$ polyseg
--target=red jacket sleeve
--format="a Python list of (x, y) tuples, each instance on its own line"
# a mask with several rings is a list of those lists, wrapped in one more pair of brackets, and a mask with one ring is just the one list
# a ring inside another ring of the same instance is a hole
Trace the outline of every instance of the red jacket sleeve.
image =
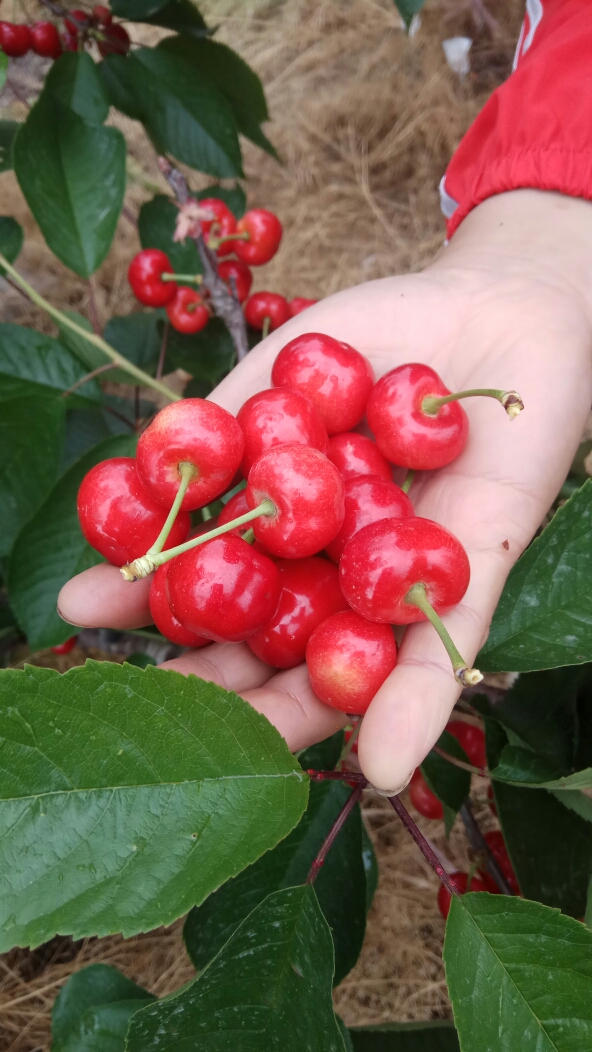
[(592, 0), (527, 0), (526, 15), (517, 48), (514, 71), (505, 83), (495, 91), (461, 142), (449, 165), (440, 187), (443, 212), (448, 220), (447, 233), (450, 238), (466, 214), (488, 197), (510, 190), (527, 187), (560, 192), (570, 196), (592, 199)]

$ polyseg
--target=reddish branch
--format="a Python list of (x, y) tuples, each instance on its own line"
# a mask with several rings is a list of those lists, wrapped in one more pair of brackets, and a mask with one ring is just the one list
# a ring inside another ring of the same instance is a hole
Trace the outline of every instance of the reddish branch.
[(389, 802), (412, 837), (430, 866), (451, 895), (458, 895), (458, 890), (451, 881), (449, 876), (420, 830), (403, 804), (398, 795), (388, 797)]
[(467, 800), (460, 809), (460, 814), (465, 827), (470, 846), (475, 853), (482, 856), (487, 870), (496, 883), (501, 893), (505, 895), (514, 895), (501, 869), (481, 831), (471, 809), (470, 802)]
[(312, 885), (324, 863), (326, 857), (337, 836), (347, 820), (351, 812), (359, 800), (367, 783), (364, 777), (352, 792), (333, 824), (321, 846), (317, 855), (312, 864), (307, 878), (306, 883)]

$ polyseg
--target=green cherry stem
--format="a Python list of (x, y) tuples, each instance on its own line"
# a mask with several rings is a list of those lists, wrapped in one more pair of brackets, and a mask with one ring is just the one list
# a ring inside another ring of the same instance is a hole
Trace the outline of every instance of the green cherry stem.
[(246, 241), (250, 240), (250, 235), (248, 231), (243, 231), (237, 233), (217, 236), (217, 235), (210, 233), (207, 244), (209, 249), (215, 250), (226, 242), (240, 240)]
[(165, 271), (159, 276), (163, 282), (188, 282), (200, 285), (203, 283), (203, 274), (180, 274), (167, 272)]
[(401, 486), (402, 492), (408, 493), (411, 486), (414, 480), (415, 474), (415, 470), (409, 469), (403, 482)]
[(269, 334), (270, 330), (271, 323), (271, 319), (268, 315), (263, 319), (262, 334), (262, 340), (266, 339)]
[(506, 391), (491, 389), (472, 389), (451, 394), (443, 397), (428, 396), (423, 399), (421, 406), (422, 412), (435, 417), (441, 407), (454, 401), (469, 397), (477, 396), (494, 398), (500, 402), (506, 411), (510, 419), (514, 419), (524, 408), (524, 403), (517, 391)]
[(179, 475), (181, 479), (178, 491), (168, 516), (159, 535), (154, 543), (146, 554), (149, 556), (159, 554), (162, 550), (178, 515), (181, 505), (191, 481), (197, 476), (198, 472), (197, 468), (190, 462), (181, 462), (178, 466)]
[(243, 541), (249, 544), (253, 544), (255, 540), (255, 534), (253, 529), (249, 528), (242, 536)]
[(483, 678), (482, 674), (477, 669), (469, 667), (457, 649), (447, 629), (427, 598), (427, 591), (424, 583), (417, 583), (410, 588), (405, 598), (405, 602), (415, 606), (422, 612), (437, 632), (450, 658), (455, 676), (463, 686), (473, 686), (480, 682)]
[(202, 534), (166, 551), (155, 554), (148, 553), (131, 563), (121, 567), (120, 571), (125, 580), (132, 581), (148, 576), (153, 570), (179, 555), (193, 548), (205, 543), (261, 516), (274, 514), (278, 511), (272, 501), (265, 498), (258, 507), (233, 520), (206, 533)]

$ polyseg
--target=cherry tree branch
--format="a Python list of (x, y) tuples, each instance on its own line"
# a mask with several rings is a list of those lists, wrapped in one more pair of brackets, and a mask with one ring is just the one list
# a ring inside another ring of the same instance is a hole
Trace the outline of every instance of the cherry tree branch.
[(405, 827), (412, 837), (430, 866), (451, 895), (458, 895), (458, 890), (451, 881), (449, 876), (424, 836), (403, 804), (399, 795), (388, 797), (389, 802)]
[(337, 836), (347, 820), (351, 812), (359, 800), (367, 783), (364, 778), (351, 793), (338, 815), (330, 829), (317, 854), (312, 864), (307, 878), (306, 883), (312, 885), (324, 863), (326, 857)]
[(505, 895), (514, 895), (501, 869), (491, 851), (488, 844), (483, 835), (473, 814), (469, 800), (467, 800), (460, 809), (460, 814), (465, 827), (470, 846), (474, 852), (483, 855), (485, 866), (499, 888), (501, 893)]

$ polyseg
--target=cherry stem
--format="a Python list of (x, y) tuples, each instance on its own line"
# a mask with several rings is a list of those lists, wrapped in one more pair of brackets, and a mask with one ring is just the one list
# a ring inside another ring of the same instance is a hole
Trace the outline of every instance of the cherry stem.
[(203, 283), (203, 274), (180, 274), (167, 272), (163, 272), (160, 277), (163, 282), (190, 282), (199, 285)]
[(413, 469), (409, 469), (405, 478), (400, 488), (407, 494), (414, 480), (415, 475), (415, 471)]
[(488, 769), (474, 766), (448, 753), (440, 747), (435, 744), (432, 748), (438, 755), (455, 766), (472, 774), (475, 774), (481, 777), (490, 778), (490, 773)]
[(356, 719), (352, 718), (352, 723), (354, 723), (351, 735), (345, 743), (340, 755), (337, 765), (337, 768), (341, 766), (350, 753), (358, 737), (361, 728), (362, 720), (361, 716)]
[(365, 779), (359, 782), (355, 789), (351, 793), (331, 827), (316, 856), (312, 864), (306, 880), (306, 884), (313, 885), (316, 878), (324, 863), (326, 857), (330, 849), (353, 809), (358, 802), (367, 783)]
[(471, 849), (483, 857), (486, 868), (498, 886), (501, 893), (505, 895), (514, 895), (501, 869), (481, 831), (472, 811), (469, 800), (460, 807), (460, 813), (467, 835)]
[(268, 315), (263, 319), (262, 332), (262, 340), (266, 339), (269, 334), (271, 325), (271, 319)]
[(206, 533), (202, 534), (166, 551), (155, 554), (148, 552), (143, 556), (129, 564), (121, 567), (120, 571), (125, 580), (132, 581), (148, 576), (153, 570), (179, 555), (193, 548), (205, 543), (263, 515), (273, 515), (278, 511), (272, 501), (265, 498), (258, 507), (233, 520)]
[(451, 881), (448, 874), (424, 836), (403, 804), (399, 796), (395, 795), (388, 797), (389, 802), (421, 851), (424, 857), (439, 879), (451, 895), (458, 895), (458, 890)]
[(191, 462), (181, 462), (178, 466), (179, 475), (181, 480), (177, 494), (163, 527), (155, 542), (151, 547), (146, 554), (150, 556), (157, 554), (161, 552), (167, 540), (171, 530), (175, 522), (190, 483), (198, 474), (197, 468)]
[(460, 654), (443, 622), (427, 598), (427, 591), (424, 583), (417, 583), (410, 588), (405, 598), (405, 602), (415, 606), (421, 611), (437, 632), (450, 658), (455, 676), (463, 686), (473, 686), (480, 682), (483, 678), (482, 674), (476, 669), (470, 667)]
[(248, 231), (243, 231), (233, 234), (221, 235), (217, 235), (210, 233), (207, 244), (210, 249), (215, 250), (225, 242), (239, 240), (246, 241), (250, 240), (250, 235)]
[(243, 541), (249, 544), (253, 544), (255, 540), (255, 534), (253, 529), (249, 528), (242, 536)]
[(325, 771), (320, 771), (309, 768), (306, 772), (313, 781), (322, 781), (329, 780), (354, 782), (366, 782), (365, 776), (357, 772), (343, 771), (339, 770)]
[(506, 391), (491, 389), (471, 389), (464, 391), (450, 394), (442, 397), (430, 396), (424, 397), (421, 406), (423, 412), (432, 416), (436, 416), (440, 408), (447, 404), (464, 398), (477, 396), (494, 398), (500, 402), (506, 411), (510, 419), (514, 419), (524, 408), (524, 404), (517, 391)]

